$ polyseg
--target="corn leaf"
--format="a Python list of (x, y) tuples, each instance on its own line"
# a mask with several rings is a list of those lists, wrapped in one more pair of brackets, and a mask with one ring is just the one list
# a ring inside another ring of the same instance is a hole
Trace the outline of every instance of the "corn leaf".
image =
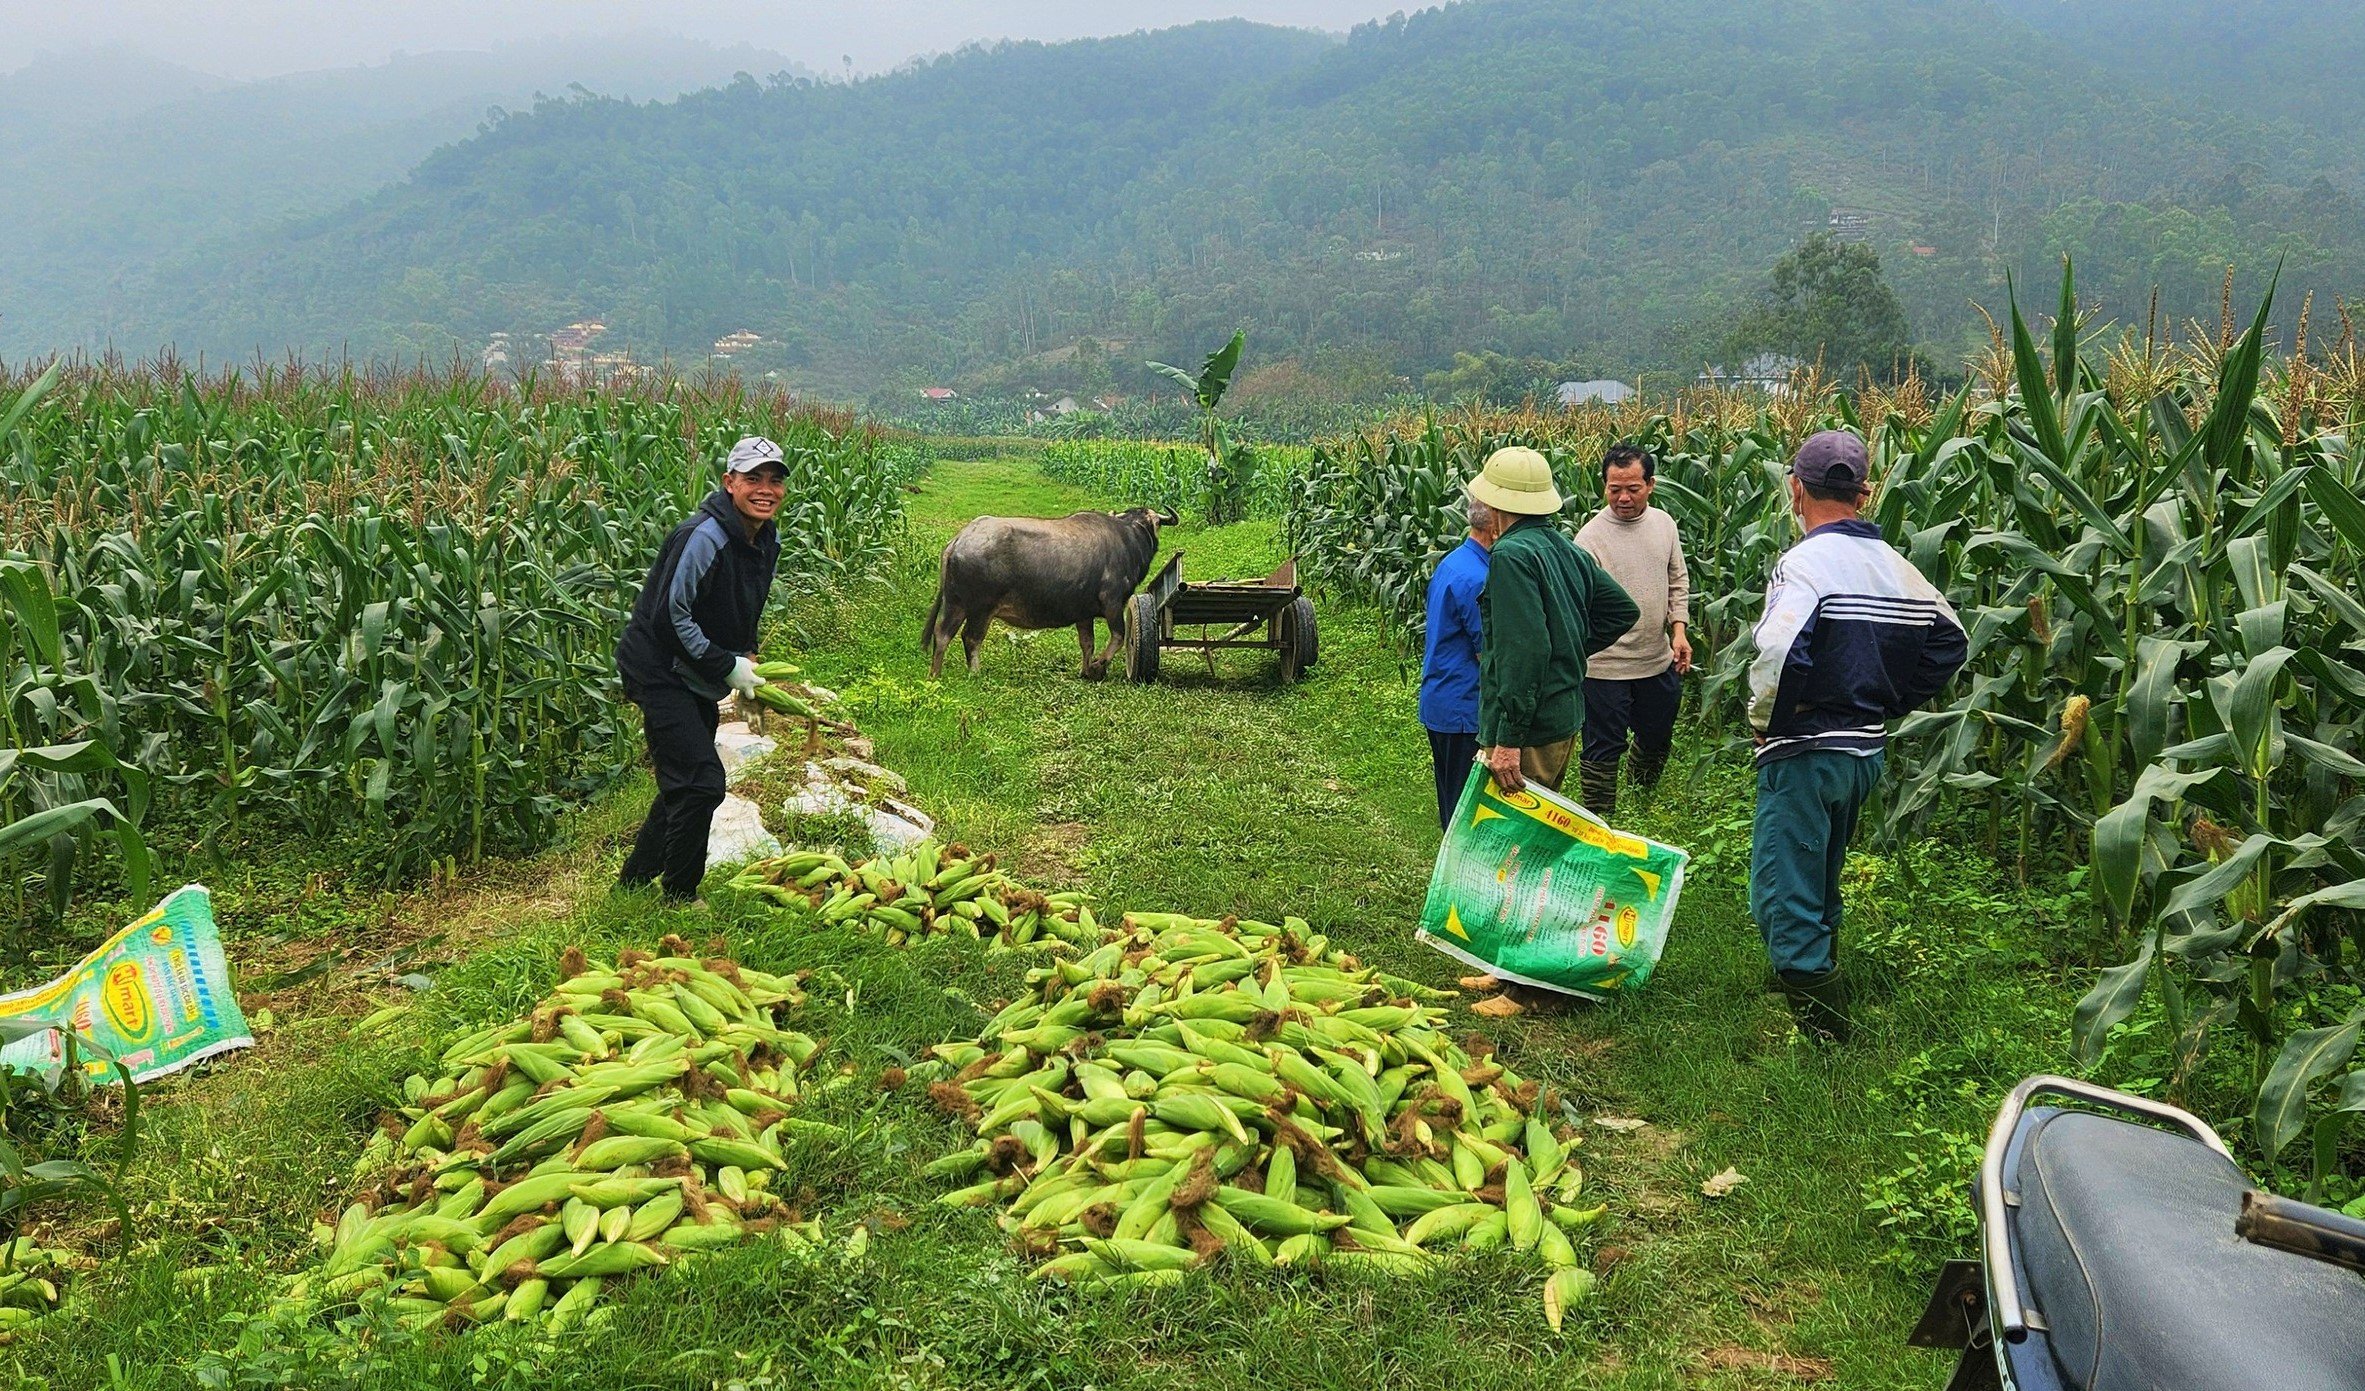
[(2128, 963), (2104, 969), (2096, 983), (2075, 1007), (2072, 1022), (2073, 1053), (2082, 1064), (2090, 1066), (2101, 1060), (2111, 1030), (2131, 1015), (2139, 1002), (2156, 953), (2148, 937), (2137, 957)]
[(0, 416), (0, 442), (4, 442), (55, 384), (67, 360), (61, 356), (54, 359), (41, 375), (18, 396)]
[(2162, 914), (2172, 918), (2186, 914), (2196, 909), (2215, 905), (2241, 885), (2266, 853), (2286, 843), (2264, 833), (2250, 835), (2240, 846), (2200, 875), (2183, 883), (2170, 896)]
[(68, 835), (102, 821), (121, 823), (124, 818), (110, 799), (93, 798), (42, 809), (0, 827), (0, 858), (38, 844), (46, 844), (59, 835)]
[(2295, 1032), (2286, 1041), (2258, 1093), (2254, 1114), (2258, 1142), (2271, 1159), (2305, 1128), (2307, 1093), (2315, 1081), (2345, 1066), (2355, 1051), (2361, 1030), (2365, 1028), (2365, 1011), (2359, 1011), (2342, 1023)]
[(2295, 564), (2290, 568), (2289, 575), (2300, 580), (2317, 600), (2323, 603), (2359, 638), (2365, 638), (2365, 606), (2339, 586), (2309, 567)]
[(2204, 645), (2184, 642), (2148, 635), (2138, 639), (2135, 679), (2130, 683), (2125, 710), (2131, 750), (2137, 762), (2148, 765), (2159, 756), (2169, 734), (2176, 693), (2176, 670), (2184, 658)]
[(2365, 877), (2329, 886), (2298, 897), (2287, 903), (2273, 925), (2277, 932), (2311, 909), (2325, 907), (2354, 910), (2365, 909)]
[(5, 613), (30, 647), (34, 658), (42, 666), (53, 669), (63, 666), (59, 620), (55, 599), (46, 575), (31, 561), (0, 558), (0, 599), (5, 599)]
[(2066, 405), (2078, 389), (2078, 361), (2077, 308), (2072, 257), (2064, 254), (2060, 298), (2053, 332), (2054, 388), (2058, 400)]
[(2286, 731), (2284, 738), (2287, 746), (2306, 761), (2342, 777), (2365, 779), (2365, 762), (2334, 746)]
[(2354, 552), (2365, 557), (2365, 502), (2360, 502), (2336, 476), (2328, 471), (2311, 469), (2308, 473), (2306, 486), (2310, 500), (2341, 539)]
[(2219, 767), (2184, 773), (2170, 765), (2154, 763), (2142, 771), (2129, 798), (2097, 819), (2092, 832), (2092, 863), (2108, 902), (2120, 922), (2131, 919), (2134, 898), (2140, 883), (2141, 857), (2154, 803), (2181, 800), (2189, 791), (2219, 775)]
[(2106, 509), (2063, 467), (2045, 452), (2020, 446), (2018, 451), (2022, 461), (2045, 477), (2056, 493), (2063, 497), (2089, 526), (2101, 533), (2115, 551), (2125, 555), (2134, 549), (2133, 541), (2114, 516)]
[(2274, 730), (2278, 685), (2284, 668), (2295, 654), (2291, 649), (2278, 646), (2257, 655), (2241, 667), (2227, 702), (2227, 723), (2244, 769), (2256, 776), (2265, 772), (2269, 741)]
[(2305, 487), (2316, 471), (2309, 466), (2301, 465), (2281, 473), (2233, 523), (2228, 532), (2229, 537), (2246, 537), (2266, 526), (2276, 512)]
[(2045, 368), (2019, 308), (2015, 289), (2011, 291), (2008, 277), (2014, 363), (2021, 404), (2040, 451), (2052, 461), (2067, 462), (2068, 454), (2057, 405), (2047, 382)]
[(2280, 273), (2279, 269), (2262, 298), (2251, 327), (2227, 354), (2221, 369), (2216, 395), (2199, 432), (2205, 442), (2203, 456), (2211, 469), (2223, 475), (2235, 470), (2249, 427), (2250, 411), (2257, 394), (2267, 323)]

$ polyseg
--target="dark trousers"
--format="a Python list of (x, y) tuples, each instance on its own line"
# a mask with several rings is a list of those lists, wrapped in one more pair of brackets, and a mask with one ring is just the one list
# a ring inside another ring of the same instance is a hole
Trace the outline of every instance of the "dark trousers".
[(1663, 754), (1670, 748), (1681, 702), (1681, 679), (1671, 666), (1658, 676), (1638, 679), (1608, 679), (1589, 677), (1584, 680), (1585, 714), (1581, 760), (1586, 763), (1615, 765), (1625, 754), (1630, 734), (1637, 751), (1646, 754)]
[(1775, 969), (1786, 975), (1818, 974), (1835, 968), (1838, 933), (1842, 924), (1842, 880), (1845, 858), (1863, 806), (1879, 785), (1885, 760), (1881, 754), (1862, 756), (1838, 751), (1815, 749), (1758, 766), (1750, 882), (1751, 906)]
[(628, 886), (661, 880), (665, 897), (672, 900), (694, 899), (703, 876), (713, 815), (726, 796), (726, 776), (714, 741), (719, 722), (718, 703), (675, 684), (630, 688), (626, 693), (641, 709), (658, 791), (619, 878)]
[(1476, 732), (1459, 732), (1449, 733), (1427, 730), (1433, 762), (1439, 821), (1442, 830), (1449, 825), (1478, 756), (1479, 744)]

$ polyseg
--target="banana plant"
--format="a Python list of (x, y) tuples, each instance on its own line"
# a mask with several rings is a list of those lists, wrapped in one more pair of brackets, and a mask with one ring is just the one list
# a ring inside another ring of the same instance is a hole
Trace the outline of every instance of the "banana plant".
[(1245, 516), (1256, 469), (1254, 450), (1232, 439), (1218, 412), (1244, 351), (1245, 331), (1236, 331), (1227, 343), (1208, 356), (1197, 374), (1165, 363), (1149, 362), (1146, 367), (1179, 383), (1197, 408), (1202, 446), (1205, 452), (1204, 511), (1213, 525), (1237, 521)]

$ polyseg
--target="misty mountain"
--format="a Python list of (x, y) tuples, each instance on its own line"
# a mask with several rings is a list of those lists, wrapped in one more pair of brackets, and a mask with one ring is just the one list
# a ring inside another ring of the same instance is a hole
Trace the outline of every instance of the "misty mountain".
[[(2365, 214), (2336, 159), (2282, 140), (2241, 90), (2170, 73), (2165, 39), (2143, 60), (2046, 35), (1978, 0), (1475, 0), (1359, 28), (1344, 41), (1234, 21), (1090, 42), (977, 47), (855, 84), (748, 80), (654, 105), (571, 97), (506, 116), (367, 199), (266, 235), (210, 245), (124, 290), (97, 322), (117, 341), (244, 355), (255, 347), (441, 355), (594, 317), (609, 326), (601, 346), (694, 360), (728, 333), (761, 335), (760, 362), (822, 389), (855, 392), (897, 377), (986, 373), (1091, 339), (1115, 361), (1188, 360), (1243, 323), (1259, 353), (1341, 354), (1416, 377), (1468, 350), (1547, 358), (1600, 375), (1697, 369), (1773, 261), (1808, 232), (1832, 227), (1874, 245), (1934, 355), (1949, 360), (1985, 336), (1971, 303), (2000, 307), (2007, 272), (2049, 287), (2062, 251), (2078, 254), (2084, 292), (2137, 316), (2155, 285), (2169, 314), (2214, 316), (2223, 266), (2240, 260), (2247, 294), (2282, 257), (2287, 288), (2351, 292), (2365, 284)], [(2158, 13), (2208, 28), (2213, 10), (2154, 0)], [(2365, 33), (2365, 16), (2342, 14), (2325, 51)]]
[(41, 55), (27, 65), (0, 76), (0, 151), (19, 159), (31, 153), (30, 145), (69, 131), (103, 125), (155, 107), (235, 85), (232, 81), (131, 49), (104, 47)]
[(2273, 158), (2300, 157), (2354, 171), (2365, 166), (2365, 158), (2350, 143), (2365, 129), (2365, 105), (2356, 96), (2354, 75), (2365, 62), (2365, 25), (2356, 6), (2314, 0), (1994, 0), (2000, 8), (2095, 63), (2125, 70), (2168, 103), (2194, 102), (2247, 110), (2279, 127)]
[(469, 137), (498, 112), (580, 89), (620, 98), (659, 99), (727, 82), (736, 74), (802, 71), (780, 54), (641, 34), (627, 38), (552, 41), (491, 51), (408, 54), (377, 65), (234, 83), (123, 48), (49, 56), (0, 79), (0, 246), (0, 352), (13, 358), (58, 344), (99, 345), (130, 313), (155, 266), (217, 241), (256, 242), (276, 235), (283, 220), (332, 210), (398, 179), (436, 148)]

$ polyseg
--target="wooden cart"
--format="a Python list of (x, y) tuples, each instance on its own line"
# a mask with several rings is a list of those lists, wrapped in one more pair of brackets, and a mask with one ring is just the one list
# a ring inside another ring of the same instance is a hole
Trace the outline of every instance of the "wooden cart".
[[(1181, 579), (1182, 554), (1178, 552), (1150, 583), (1128, 601), (1123, 641), (1127, 678), (1138, 683), (1157, 679), (1162, 648), (1197, 649), (1212, 669), (1217, 651), (1251, 647), (1278, 651), (1283, 682), (1295, 683), (1317, 662), (1318, 640), (1313, 606), (1295, 581), (1294, 559), (1260, 581), (1187, 583)], [(1196, 630), (1196, 636), (1178, 636), (1178, 629)]]

